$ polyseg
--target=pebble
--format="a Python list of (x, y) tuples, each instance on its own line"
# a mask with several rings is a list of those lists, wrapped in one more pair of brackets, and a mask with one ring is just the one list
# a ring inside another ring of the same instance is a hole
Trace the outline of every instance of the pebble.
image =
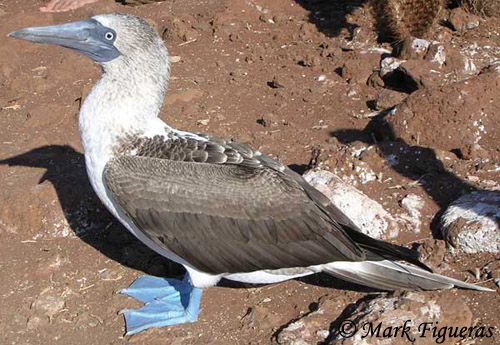
[(429, 47), (425, 56), (425, 60), (429, 61), (438, 65), (439, 68), (443, 67), (446, 61), (446, 51), (444, 45), (438, 42), (433, 42)]
[(26, 326), (28, 330), (34, 330), (40, 328), (49, 324), (48, 320), (46, 317), (32, 316), (28, 318), (28, 319)]
[(273, 329), (279, 327), (285, 320), (284, 315), (282, 315), (262, 306), (254, 306), (247, 309), (246, 313), (241, 320), (242, 320), (243, 325), (260, 330), (265, 329)]
[(431, 268), (439, 273), (440, 268), (439, 266), (443, 264), (446, 251), (446, 242), (442, 240), (438, 240), (431, 238), (424, 240), (424, 241), (418, 245), (417, 250), (420, 254), (420, 260)]
[(40, 314), (44, 314), (51, 317), (60, 311), (65, 308), (65, 302), (63, 298), (55, 296), (45, 295), (47, 296), (40, 296), (32, 303), (31, 308)]
[(414, 37), (409, 37), (404, 40), (402, 49), (399, 56), (402, 59), (408, 60), (413, 59), (420, 59), (424, 58), (431, 43), (430, 41)]
[(416, 233), (420, 232), (421, 224), (421, 211), (424, 205), (424, 200), (419, 196), (414, 194), (410, 194), (401, 199), (401, 204), (402, 208), (406, 210), (408, 216), (402, 216), (402, 218), (408, 220), (411, 225), (413, 229), (412, 230)]
[(211, 119), (201, 119), (197, 121), (198, 126), (199, 125), (201, 125), (205, 126), (209, 124), (210, 120)]
[(179, 56), (170, 56), (170, 62), (172, 63), (176, 63), (181, 61), (181, 57)]
[(100, 270), (99, 275), (100, 279), (104, 281), (117, 281), (121, 279), (123, 277), (122, 276), (118, 271), (111, 269), (105, 269), (101, 271)]
[(380, 69), (380, 75), (383, 79), (384, 78), (388, 76), (397, 69), (398, 69), (401, 64), (405, 62), (405, 60), (400, 59), (392, 57), (386, 57), (388, 58), (384, 58), (381, 62)]
[(279, 119), (278, 118), (275, 114), (271, 113), (268, 113), (264, 115), (259, 119), (256, 122), (265, 127), (269, 127), (274, 128), (272, 127), (277, 127), (279, 123)]
[(384, 89), (378, 93), (375, 99), (374, 104), (376, 110), (381, 110), (390, 108), (398, 104), (405, 99), (407, 95), (404, 93), (399, 92), (388, 89)]

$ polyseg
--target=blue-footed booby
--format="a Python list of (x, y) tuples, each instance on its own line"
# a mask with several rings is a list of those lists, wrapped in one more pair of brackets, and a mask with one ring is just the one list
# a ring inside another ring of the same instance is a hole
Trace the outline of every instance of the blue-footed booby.
[(87, 20), (53, 26), (28, 28), (12, 32), (9, 36), (29, 41), (55, 44), (75, 50), (91, 58), (102, 66), (103, 75), (83, 103), (79, 116), (79, 127), (89, 179), (94, 190), (107, 209), (137, 238), (161, 255), (183, 265), (187, 269), (183, 281), (143, 275), (122, 292), (144, 303), (140, 310), (123, 310), (128, 335), (150, 328), (196, 321), (203, 288), (214, 286), (222, 278), (249, 283), (275, 283), (324, 271), (345, 280), (383, 290), (408, 289), (442, 289), (454, 287), (482, 290), (487, 289), (430, 272), (419, 260), (417, 252), (367, 236), (322, 194), (311, 186), (300, 176), (279, 162), (244, 144), (174, 129), (158, 118), (170, 75), (169, 57), (163, 42), (153, 28), (143, 19), (123, 14), (96, 15)]

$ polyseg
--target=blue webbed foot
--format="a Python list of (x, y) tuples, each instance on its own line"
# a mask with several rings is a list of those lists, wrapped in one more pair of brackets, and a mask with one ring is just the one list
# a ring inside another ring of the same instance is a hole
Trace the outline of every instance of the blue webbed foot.
[(153, 327), (159, 327), (179, 324), (189, 322), (195, 322), (197, 319), (201, 299), (202, 289), (193, 287), (191, 283), (187, 272), (183, 280), (161, 278), (150, 276), (145, 276), (139, 277), (129, 288), (119, 291), (144, 303), (144, 306), (136, 310), (127, 309), (121, 311), (125, 318), (127, 335), (131, 335)]

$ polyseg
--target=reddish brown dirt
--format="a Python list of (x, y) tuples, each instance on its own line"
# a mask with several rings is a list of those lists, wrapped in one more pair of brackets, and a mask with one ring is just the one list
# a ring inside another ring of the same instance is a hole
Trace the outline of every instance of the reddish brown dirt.
[[(384, 82), (371, 76), (379, 67), (381, 56), (391, 50), (389, 44), (378, 45), (370, 10), (362, 5), (363, 1), (223, 0), (169, 0), (155, 4), (129, 7), (105, 0), (71, 13), (49, 14), (37, 12), (42, 0), (0, 1), (0, 249), (0, 344), (267, 344), (275, 342), (277, 330), (308, 311), (324, 295), (337, 303), (338, 316), (347, 305), (366, 295), (364, 291), (323, 275), (269, 286), (251, 287), (225, 283), (204, 292), (199, 323), (152, 330), (130, 337), (123, 337), (124, 325), (119, 309), (138, 306), (130, 299), (115, 293), (143, 273), (178, 276), (183, 270), (154, 254), (133, 238), (108, 214), (91, 191), (85, 172), (77, 125), (78, 107), (100, 75), (99, 67), (84, 57), (61, 48), (28, 43), (6, 38), (6, 33), (22, 27), (53, 24), (82, 19), (98, 13), (125, 12), (145, 17), (162, 33), (170, 54), (180, 61), (173, 63), (170, 90), (161, 117), (173, 127), (241, 140), (301, 170), (308, 166), (313, 148), (320, 148), (318, 159), (342, 176), (353, 176), (356, 187), (380, 203), (396, 217), (401, 211), (400, 201), (408, 194), (417, 194), (424, 199), (421, 233), (401, 232), (397, 241), (406, 245), (432, 236), (431, 223), (436, 213), (466, 191), (494, 187), (500, 182), (498, 162), (477, 160), (477, 156), (443, 150), (463, 149), (452, 141), (447, 145), (445, 135), (453, 136), (462, 129), (458, 120), (448, 130), (427, 128), (428, 121), (413, 121), (412, 131), (423, 133), (428, 148), (409, 135), (411, 142), (380, 141), (384, 135), (370, 133), (369, 104), (378, 97)], [(466, 302), (478, 323), (497, 327), (493, 339), (475, 339), (478, 344), (497, 344), (500, 340), (500, 295), (456, 290), (441, 292)], [(479, 268), (498, 258), (491, 254), (463, 255), (445, 255), (445, 275), (476, 281), (467, 270)], [(467, 47), (477, 42), (482, 46), (499, 47), (500, 38), (495, 20), (484, 20), (478, 28), (457, 38), (449, 31), (455, 46)], [(488, 85), (467, 90), (469, 98), (482, 100), (480, 93), (487, 89), (494, 103), (500, 99), (498, 84), (483, 77)], [(65, 303), (49, 316), (32, 302), (51, 295)], [(356, 165), (369, 166), (379, 179), (362, 185), (354, 170)], [(498, 134), (481, 148), (492, 151), (485, 157), (498, 157)], [(434, 104), (449, 105), (445, 91), (430, 91)], [(358, 147), (375, 144), (375, 149), (363, 153), (354, 163), (350, 153)], [(401, 162), (395, 168), (383, 160), (392, 154)], [(418, 108), (423, 119), (433, 113), (429, 106)], [(498, 128), (500, 112), (488, 119)], [(465, 103), (470, 107), (479, 107), (478, 100)], [(494, 289), (493, 281), (481, 283)], [(444, 137), (432, 139), (433, 132)], [(489, 56), (478, 67), (485, 67)]]

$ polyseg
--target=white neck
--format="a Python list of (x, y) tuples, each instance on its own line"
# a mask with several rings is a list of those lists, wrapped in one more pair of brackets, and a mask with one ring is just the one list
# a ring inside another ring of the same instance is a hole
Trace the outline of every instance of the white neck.
[(151, 131), (151, 128), (158, 128), (158, 116), (166, 91), (169, 74), (168, 57), (167, 54), (162, 69), (152, 69), (142, 63), (137, 67), (131, 67), (131, 62), (121, 57), (108, 66), (104, 66), (104, 73), (102, 78), (94, 87), (83, 104), (79, 115), (79, 129), (85, 156), (87, 170), (92, 186), (101, 199), (105, 198), (105, 192), (102, 180), (102, 172), (107, 161), (111, 158), (114, 148), (129, 135), (136, 135)]

